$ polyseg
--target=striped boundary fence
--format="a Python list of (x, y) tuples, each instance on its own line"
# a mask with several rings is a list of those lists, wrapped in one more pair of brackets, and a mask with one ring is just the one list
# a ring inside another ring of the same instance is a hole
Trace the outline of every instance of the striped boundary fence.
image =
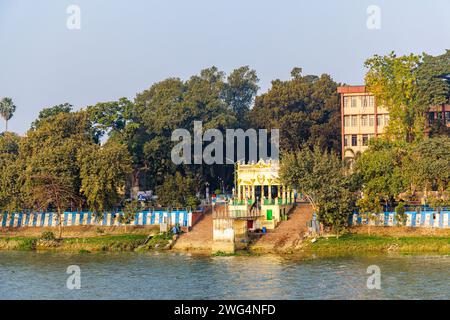
[[(53, 212), (31, 212), (9, 213), (0, 213), (0, 227), (6, 228), (11, 227), (54, 227), (59, 226), (58, 215)], [(144, 211), (136, 213), (134, 220), (129, 224), (138, 226), (153, 225), (158, 225), (163, 222), (173, 225), (179, 224), (184, 227), (192, 227), (192, 212), (184, 210), (175, 210), (170, 212), (162, 210), (156, 211)], [(69, 226), (90, 225), (99, 226), (121, 226), (120, 217), (124, 212), (106, 213), (100, 216), (90, 212), (64, 212), (62, 216), (62, 226)]]
[[(450, 211), (443, 211), (439, 213), (436, 211), (425, 211), (419, 212), (413, 211), (409, 211), (404, 213), (408, 216), (407, 217), (406, 226), (413, 227), (423, 227), (446, 228), (450, 228)], [(396, 212), (383, 212), (375, 216), (377, 217), (369, 221), (362, 215), (356, 213), (350, 216), (349, 223), (351, 225), (366, 225), (370, 223), (370, 225), (383, 226), (394, 226), (398, 225), (398, 221), (396, 219)]]

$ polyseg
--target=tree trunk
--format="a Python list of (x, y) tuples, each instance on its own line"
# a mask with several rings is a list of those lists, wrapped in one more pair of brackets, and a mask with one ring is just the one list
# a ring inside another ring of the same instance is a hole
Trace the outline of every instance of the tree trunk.
[(137, 193), (140, 189), (140, 171), (139, 169), (135, 169), (135, 170), (131, 175), (131, 184), (130, 197), (132, 200), (136, 199), (137, 195)]
[(63, 222), (61, 218), (62, 217), (61, 213), (61, 209), (59, 208), (58, 207), (58, 211), (59, 227), (59, 237), (57, 238), (61, 239), (62, 237), (62, 222)]
[(8, 130), (8, 120), (5, 119), (5, 132), (9, 131)]

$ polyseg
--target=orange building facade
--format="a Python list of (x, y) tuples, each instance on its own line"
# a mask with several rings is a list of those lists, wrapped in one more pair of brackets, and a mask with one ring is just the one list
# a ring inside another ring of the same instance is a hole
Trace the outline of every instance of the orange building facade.
[[(358, 153), (362, 153), (367, 149), (370, 139), (383, 135), (384, 129), (389, 122), (389, 113), (386, 108), (378, 104), (375, 98), (371, 93), (367, 91), (365, 86), (342, 86), (337, 88), (340, 95), (341, 111), (341, 137), (342, 145), (341, 149), (343, 159), (348, 158), (354, 158)], [(444, 105), (431, 107), (428, 116), (429, 125), (439, 121), (450, 127), (450, 105)]]

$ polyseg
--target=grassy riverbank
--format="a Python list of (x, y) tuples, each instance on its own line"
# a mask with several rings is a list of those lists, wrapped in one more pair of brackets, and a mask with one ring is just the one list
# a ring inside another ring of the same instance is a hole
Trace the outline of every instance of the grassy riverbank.
[[(353, 255), (368, 253), (387, 253), (391, 252), (406, 253), (425, 253), (450, 254), (450, 238), (438, 236), (395, 237), (375, 235), (353, 234), (349, 233), (339, 237), (318, 238), (314, 243), (307, 239), (297, 247), (285, 253), (296, 254), (294, 253), (315, 254), (322, 256), (330, 256), (346, 254)], [(64, 238), (60, 240), (47, 240), (37, 237), (0, 237), (0, 250), (45, 250), (71, 252), (78, 253), (101, 252), (137, 251), (162, 250), (169, 250), (172, 242), (172, 235), (168, 234), (154, 235), (150, 238), (143, 234), (122, 234), (80, 238)], [(244, 251), (235, 255), (251, 255), (251, 252)], [(257, 252), (258, 256), (265, 252)]]
[(169, 250), (172, 239), (172, 234), (157, 234), (149, 236), (144, 234), (122, 234), (120, 235), (109, 235), (93, 237), (53, 239), (47, 239), (40, 237), (25, 237), (21, 236), (9, 237), (4, 237), (0, 238), (0, 250), (17, 250), (34, 251), (45, 250), (71, 252), (79, 253), (100, 252), (135, 251), (160, 250)]
[(323, 255), (330, 255), (346, 253), (352, 254), (365, 253), (386, 253), (390, 252), (407, 253), (427, 253), (450, 254), (450, 237), (442, 236), (404, 236), (400, 237), (390, 236), (348, 233), (338, 238), (334, 237), (324, 238), (318, 238), (315, 242), (305, 241), (300, 251), (322, 254)]

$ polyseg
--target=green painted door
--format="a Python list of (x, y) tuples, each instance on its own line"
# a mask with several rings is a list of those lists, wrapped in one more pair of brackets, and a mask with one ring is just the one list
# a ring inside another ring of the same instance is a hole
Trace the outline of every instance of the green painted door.
[(267, 215), (267, 220), (272, 220), (272, 209), (268, 209), (266, 213)]

